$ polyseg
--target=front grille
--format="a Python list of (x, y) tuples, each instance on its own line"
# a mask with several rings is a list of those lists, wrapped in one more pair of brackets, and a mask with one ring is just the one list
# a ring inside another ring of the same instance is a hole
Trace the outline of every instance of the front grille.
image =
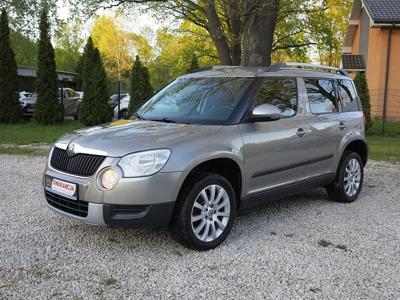
[(77, 154), (71, 157), (67, 155), (66, 151), (59, 148), (54, 148), (51, 159), (50, 163), (53, 168), (72, 174), (82, 176), (90, 176), (94, 174), (106, 157), (103, 156), (94, 155), (86, 154)]
[(76, 216), (83, 217), (87, 217), (88, 213), (88, 202), (86, 202), (78, 200), (72, 200), (54, 193), (45, 190), (45, 196), (48, 203), (50, 205), (60, 210), (71, 214)]

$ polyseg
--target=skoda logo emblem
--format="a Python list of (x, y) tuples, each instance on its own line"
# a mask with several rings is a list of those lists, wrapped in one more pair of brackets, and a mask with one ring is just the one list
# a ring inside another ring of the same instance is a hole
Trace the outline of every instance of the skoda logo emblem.
[(75, 144), (71, 143), (71, 145), (70, 143), (67, 149), (67, 155), (70, 157), (74, 156), (76, 154), (75, 151)]

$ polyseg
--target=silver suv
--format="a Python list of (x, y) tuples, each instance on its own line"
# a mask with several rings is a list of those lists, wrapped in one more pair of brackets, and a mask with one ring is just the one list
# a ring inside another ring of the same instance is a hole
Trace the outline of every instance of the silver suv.
[(226, 238), (232, 227), (237, 211), (319, 187), (324, 187), (333, 200), (347, 203), (355, 201), (359, 195), (363, 184), (363, 169), (367, 162), (367, 144), (364, 134), (364, 120), (361, 106), (352, 80), (341, 70), (321, 66), (285, 63), (259, 68), (235, 67), (215, 67), (180, 77), (153, 96), (150, 100), (140, 107), (133, 118), (66, 134), (56, 142), (50, 153), (43, 180), (46, 202), (49, 208), (68, 218), (86, 223), (119, 227), (169, 225), (173, 238), (187, 247), (204, 250), (216, 247)]

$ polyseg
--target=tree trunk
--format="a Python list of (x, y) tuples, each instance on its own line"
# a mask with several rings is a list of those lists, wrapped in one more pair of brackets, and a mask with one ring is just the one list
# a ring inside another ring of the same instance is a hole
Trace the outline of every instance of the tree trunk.
[(243, 51), (242, 64), (246, 66), (269, 66), (271, 63), (272, 45), (279, 7), (279, 0), (243, 0), (243, 6), (244, 10), (243, 19)]
[(231, 34), (231, 49), (232, 65), (240, 65), (241, 60), (242, 48), (241, 49), (242, 28), (240, 12), (240, 0), (228, 0), (229, 27)]
[(208, 30), (211, 37), (216, 47), (216, 49), (222, 65), (232, 65), (232, 59), (230, 54), (230, 50), (228, 44), (227, 39), (222, 29), (221, 23), (219, 18), (217, 14), (214, 0), (209, 0), (207, 5), (203, 8), (208, 22)]

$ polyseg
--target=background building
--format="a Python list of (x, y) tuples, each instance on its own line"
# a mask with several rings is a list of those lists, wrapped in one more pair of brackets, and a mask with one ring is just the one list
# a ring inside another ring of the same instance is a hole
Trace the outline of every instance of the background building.
[(344, 45), (342, 62), (343, 68), (349, 71), (354, 75), (356, 72), (365, 71), (370, 91), (371, 99), (372, 116), (379, 118), (386, 117), (389, 119), (400, 119), (400, 0), (354, 0), (353, 8)]

